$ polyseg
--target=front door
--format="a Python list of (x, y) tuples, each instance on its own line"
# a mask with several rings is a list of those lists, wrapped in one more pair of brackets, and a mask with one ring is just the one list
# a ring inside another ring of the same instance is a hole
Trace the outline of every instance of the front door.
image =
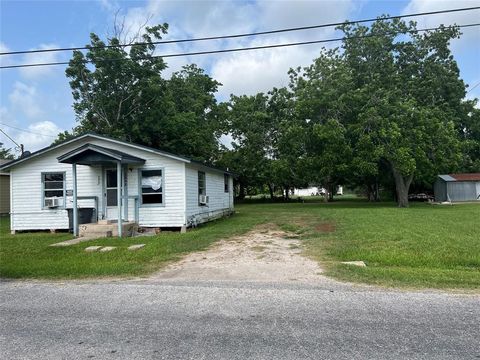
[(117, 195), (118, 190), (117, 175), (117, 169), (105, 169), (105, 188), (106, 190), (104, 195), (105, 197), (105, 203), (106, 205), (105, 210), (106, 219), (111, 220), (118, 220)]

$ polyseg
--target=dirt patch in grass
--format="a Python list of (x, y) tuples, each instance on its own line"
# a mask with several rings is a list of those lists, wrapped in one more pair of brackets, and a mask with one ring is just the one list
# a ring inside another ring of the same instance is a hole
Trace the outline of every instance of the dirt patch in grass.
[(324, 282), (331, 281), (321, 275), (322, 270), (316, 262), (301, 255), (302, 251), (300, 240), (295, 238), (288, 238), (288, 233), (270, 224), (258, 227), (244, 235), (220, 241), (206, 251), (187, 255), (184, 259), (177, 263), (171, 264), (164, 270), (154, 275), (151, 279), (178, 279), (201, 280), (235, 280), (258, 281), (285, 281)]
[(324, 233), (331, 233), (336, 231), (336, 227), (335, 223), (329, 222), (324, 222), (326, 223), (322, 223), (315, 226), (315, 230)]

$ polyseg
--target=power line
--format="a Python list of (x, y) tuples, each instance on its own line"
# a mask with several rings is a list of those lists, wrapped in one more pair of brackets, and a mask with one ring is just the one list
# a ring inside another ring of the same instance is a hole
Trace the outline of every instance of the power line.
[(480, 81), (478, 82), (466, 92), (466, 94), (470, 93), (470, 92), (480, 85)]
[(0, 132), (1, 132), (11, 141), (19, 148), (22, 148), (22, 145), (17, 143), (14, 139), (7, 134), (4, 130), (0, 128)]
[(0, 56), (5, 55), (13, 55), (33, 53), (53, 52), (82, 50), (104, 48), (108, 48), (129, 47), (135, 45), (144, 45), (151, 44), (155, 45), (166, 44), (191, 42), (217, 40), (235, 38), (247, 37), (272, 34), (307, 30), (323, 28), (344, 25), (348, 25), (375, 21), (380, 19), (383, 20), (388, 20), (413, 17), (468, 11), (479, 10), (480, 6), (474, 7), (460, 8), (427, 12), (415, 13), (403, 15), (389, 16), (349, 21), (322, 24), (318, 25), (287, 28), (257, 32), (227, 35), (193, 38), (187, 39), (167, 40), (155, 41), (150, 43), (140, 42), (132, 44), (106, 45), (98, 47), (91, 47), (87, 46), (79, 47), (72, 47), (45, 49), (25, 50), (5, 52), (1, 52)]
[[(387, 32), (382, 34), (369, 34), (358, 36), (336, 38), (319, 40), (308, 41), (289, 43), (258, 46), (226, 49), (220, 50), (203, 51), (178, 53), (151, 56), (138, 59), (140, 60), (145, 60), (157, 58), (166, 58), (188, 56), (202, 55), (235, 52), (256, 50), (274, 48), (279, 48), (315, 44), (368, 38), (387, 35), (404, 34), (408, 32)], [(67, 62), (60, 62), (38, 63), (11, 65), (0, 66), (0, 69), (6, 69), (45, 66), (64, 65), (68, 65), (69, 61)], [(414, 31), (410, 33), (414, 33), (444, 29), (442, 27), (430, 28), (418, 29)], [(471, 24), (455, 25), (459, 28), (463, 28), (480, 26), (480, 22)], [(123, 61), (128, 59), (122, 58), (107, 58), (103, 59), (96, 59), (103, 61)], [(92, 63), (92, 60), (83, 60), (84, 63)]]
[(52, 138), (56, 138), (58, 136), (49, 135), (36, 132), (28, 130), (13, 126), (4, 123), (0, 123), (0, 125), (6, 126), (20, 131), (29, 133), (41, 136), (52, 137)]

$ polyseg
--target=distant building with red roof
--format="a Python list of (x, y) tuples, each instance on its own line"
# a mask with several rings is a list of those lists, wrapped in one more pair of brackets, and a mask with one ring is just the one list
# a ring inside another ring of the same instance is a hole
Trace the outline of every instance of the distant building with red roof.
[(459, 174), (438, 175), (437, 179), (434, 186), (435, 201), (441, 202), (448, 201), (454, 202), (457, 201), (480, 201), (480, 173), (461, 173)]

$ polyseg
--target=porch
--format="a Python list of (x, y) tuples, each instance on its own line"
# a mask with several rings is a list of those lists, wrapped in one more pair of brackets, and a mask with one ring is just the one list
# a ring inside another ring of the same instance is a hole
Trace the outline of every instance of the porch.
[[(57, 158), (60, 163), (67, 163), (72, 165), (72, 214), (73, 222), (72, 226), (74, 236), (100, 237), (117, 236), (119, 237), (128, 236), (136, 226), (135, 222), (128, 221), (128, 208), (129, 200), (134, 200), (134, 206), (136, 211), (137, 203), (136, 196), (130, 198), (128, 194), (127, 172), (130, 165), (143, 165), (145, 160), (117, 150), (110, 149), (96, 145), (90, 144), (86, 144)], [(96, 212), (97, 222), (84, 224), (79, 225), (79, 200), (86, 197), (78, 196), (78, 186), (77, 165), (84, 166), (97, 167), (101, 168), (102, 174), (100, 183), (100, 177), (97, 185), (102, 187), (102, 207), (101, 216), (99, 216), (98, 206), (99, 200), (96, 201)]]

